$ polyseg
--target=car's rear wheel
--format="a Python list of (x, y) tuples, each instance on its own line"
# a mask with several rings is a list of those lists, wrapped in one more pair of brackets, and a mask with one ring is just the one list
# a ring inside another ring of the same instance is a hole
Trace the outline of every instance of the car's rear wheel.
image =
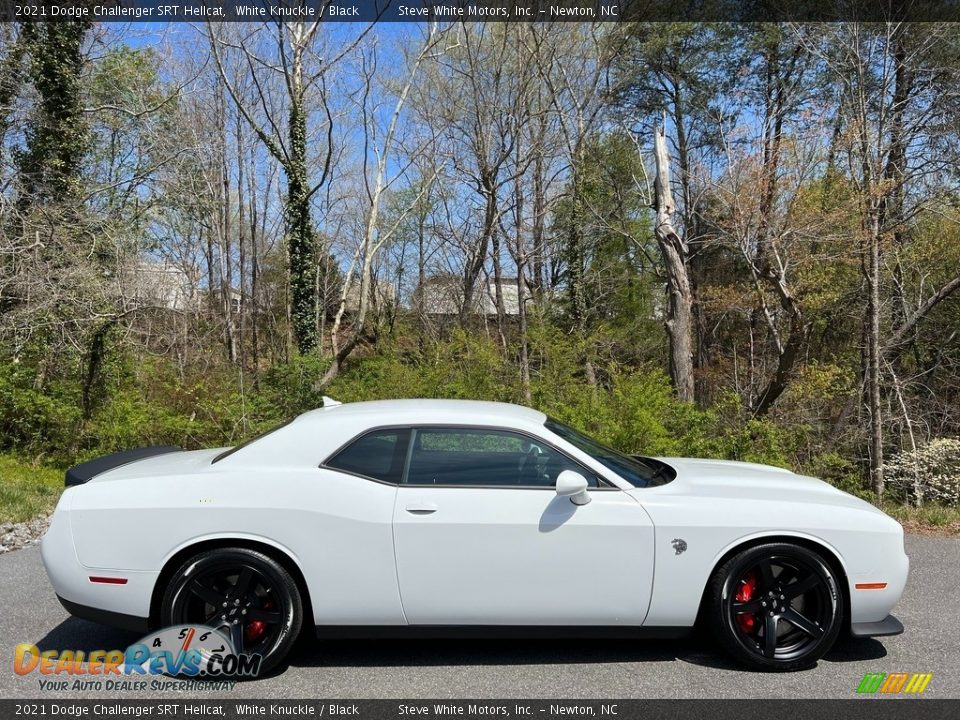
[(281, 565), (266, 554), (245, 548), (224, 548), (202, 552), (186, 561), (172, 576), (162, 599), (161, 618), (164, 625), (198, 624), (216, 628), (229, 638), (236, 653), (257, 654), (261, 655), (260, 674), (269, 671), (284, 659), (295, 642), (303, 620), (302, 601), (295, 581)]
[(711, 626), (722, 646), (738, 660), (756, 669), (775, 671), (789, 671), (811, 666), (832, 647), (841, 629), (844, 614), (843, 599), (834, 573), (822, 557), (807, 548), (787, 543), (771, 543), (750, 548), (735, 555), (718, 568), (711, 582)]

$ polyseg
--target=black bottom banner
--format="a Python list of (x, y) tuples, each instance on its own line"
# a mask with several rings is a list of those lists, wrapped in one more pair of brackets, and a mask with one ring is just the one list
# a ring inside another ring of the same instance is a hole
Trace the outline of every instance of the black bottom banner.
[(931, 720), (960, 718), (960, 700), (874, 697), (843, 700), (528, 700), (521, 699), (495, 700), (253, 700), (168, 699), (146, 700), (0, 700), (0, 718), (172, 718), (192, 720), (196, 718), (262, 718), (271, 720), (286, 718), (321, 718), (325, 720), (388, 720), (412, 718), (485, 720), (492, 718), (511, 720), (598, 718), (610, 720), (760, 720), (783, 719), (878, 720), (920, 717)]

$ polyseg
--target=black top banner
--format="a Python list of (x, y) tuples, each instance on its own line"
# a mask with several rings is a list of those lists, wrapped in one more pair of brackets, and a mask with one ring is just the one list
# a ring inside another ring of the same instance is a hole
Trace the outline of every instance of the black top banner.
[(0, 20), (30, 22), (85, 20), (99, 22), (266, 22), (274, 21), (343, 22), (582, 22), (670, 21), (746, 22), (811, 22), (960, 21), (960, 0), (556, 0), (163, 0), (67, 0), (63, 2), (32, 2), (28, 0), (0, 0)]

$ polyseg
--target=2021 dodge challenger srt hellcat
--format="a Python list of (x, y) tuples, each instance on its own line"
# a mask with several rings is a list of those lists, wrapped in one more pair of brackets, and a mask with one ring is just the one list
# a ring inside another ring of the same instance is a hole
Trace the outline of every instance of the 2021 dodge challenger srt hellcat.
[(141, 631), (190, 622), (216, 627), (228, 634), (237, 650), (261, 654), (263, 670), (280, 663), (302, 628), (313, 625), (319, 635), (462, 632), (673, 636), (701, 621), (711, 627), (726, 650), (746, 665), (769, 670), (793, 670), (814, 664), (846, 629), (856, 636), (896, 635), (904, 628), (890, 613), (903, 591), (908, 571), (901, 525), (874, 507), (817, 479), (772, 467), (738, 462), (625, 456), (532, 409), (492, 402), (405, 400), (344, 404), (326, 399), (323, 406), (237, 448), (188, 451), (163, 446), (119, 453), (73, 467), (41, 548), (44, 563), (57, 596), (73, 615)]

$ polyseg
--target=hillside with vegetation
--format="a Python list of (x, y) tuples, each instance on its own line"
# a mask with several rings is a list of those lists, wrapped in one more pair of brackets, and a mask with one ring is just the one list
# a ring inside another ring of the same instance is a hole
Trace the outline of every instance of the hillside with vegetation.
[(159, 443), (192, 448), (235, 444), (332, 396), (342, 401), (403, 397), (498, 399), (537, 407), (629, 453), (718, 457), (769, 463), (813, 474), (917, 521), (959, 527), (960, 473), (960, 27), (949, 24), (486, 24), (358, 26), (305, 24), (144, 27), (80, 23), (4, 24), (0, 39), (0, 520), (23, 520), (53, 503), (49, 470), (114, 450)]

